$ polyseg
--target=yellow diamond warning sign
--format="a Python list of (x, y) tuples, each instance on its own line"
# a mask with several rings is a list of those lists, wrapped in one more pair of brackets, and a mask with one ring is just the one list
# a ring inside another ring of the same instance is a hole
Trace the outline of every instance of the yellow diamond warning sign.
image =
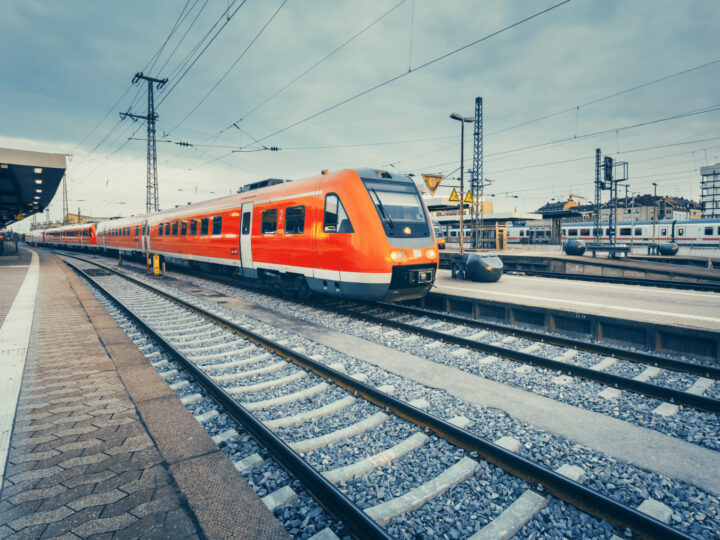
[(448, 200), (451, 202), (458, 202), (460, 201), (459, 197), (455, 188), (453, 188), (452, 192)]

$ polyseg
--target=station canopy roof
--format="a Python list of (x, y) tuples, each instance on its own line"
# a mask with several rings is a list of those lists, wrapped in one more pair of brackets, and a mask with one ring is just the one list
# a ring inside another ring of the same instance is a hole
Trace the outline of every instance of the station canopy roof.
[(45, 208), (52, 200), (66, 169), (66, 156), (62, 154), (46, 153), (22, 150), (0, 148), (0, 229), (34, 214), (43, 212)]

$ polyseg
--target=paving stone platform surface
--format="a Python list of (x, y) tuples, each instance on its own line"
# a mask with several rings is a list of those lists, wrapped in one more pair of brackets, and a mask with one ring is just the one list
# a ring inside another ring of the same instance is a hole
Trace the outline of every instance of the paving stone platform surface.
[[(41, 253), (38, 298), (4, 481), (0, 495), (0, 538), (136, 538), (140, 537), (179, 538), (249, 537), (254, 538), (281, 538), (287, 534), (228, 461), (157, 374), (79, 279), (52, 255)], [(172, 437), (181, 431), (184, 442)]]

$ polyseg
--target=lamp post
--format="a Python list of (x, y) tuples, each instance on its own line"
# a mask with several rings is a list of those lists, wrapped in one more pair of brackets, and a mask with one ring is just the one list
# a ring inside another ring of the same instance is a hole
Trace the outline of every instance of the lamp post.
[(464, 123), (471, 123), (475, 121), (475, 117), (464, 117), (457, 113), (452, 113), (449, 118), (459, 121), (461, 124), (461, 141), (460, 170), (461, 174), (460, 179), (460, 189), (459, 200), (460, 215), (459, 219), (460, 233), (460, 242), (459, 249), (461, 254), (464, 253), (464, 246), (463, 242), (464, 232), (463, 216), (464, 212)]

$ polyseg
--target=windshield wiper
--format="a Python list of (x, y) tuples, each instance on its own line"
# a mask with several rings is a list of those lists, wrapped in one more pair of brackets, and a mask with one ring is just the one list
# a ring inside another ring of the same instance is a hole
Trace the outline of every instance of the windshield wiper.
[(379, 197), (374, 188), (369, 188), (375, 196), (377, 202), (378, 208), (380, 211), (381, 215), (385, 220), (388, 224), (390, 228), (395, 228), (392, 219), (386, 213), (383, 205)]

